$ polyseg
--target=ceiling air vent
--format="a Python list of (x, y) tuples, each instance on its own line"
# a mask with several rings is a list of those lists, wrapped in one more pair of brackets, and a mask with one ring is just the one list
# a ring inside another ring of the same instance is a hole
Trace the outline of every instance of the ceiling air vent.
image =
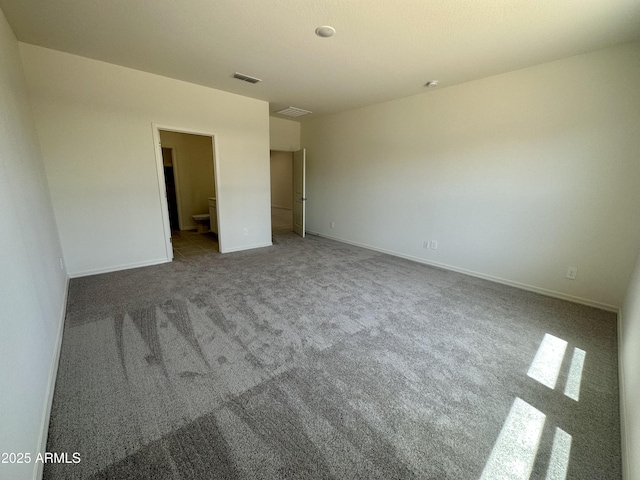
[(295, 107), (289, 107), (281, 110), (274, 113), (293, 117), (298, 117), (312, 113), (311, 111), (306, 110)]
[(246, 75), (241, 73), (236, 72), (233, 74), (233, 78), (241, 80), (250, 83), (255, 84), (262, 81), (262, 80), (257, 78)]

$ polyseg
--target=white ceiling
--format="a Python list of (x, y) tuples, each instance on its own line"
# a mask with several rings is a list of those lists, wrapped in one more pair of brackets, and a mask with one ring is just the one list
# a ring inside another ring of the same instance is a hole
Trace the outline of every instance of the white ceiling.
[[(424, 83), (435, 78), (440, 81), (440, 88), (569, 56), (640, 38), (640, 0), (396, 0), (69, 0), (0, 0), (0, 4), (18, 40), (268, 101), (271, 111), (290, 106), (311, 110), (317, 116), (425, 92)], [(335, 36), (325, 40), (314, 35), (315, 27), (331, 24), (336, 30)], [(230, 77), (236, 71), (263, 79), (255, 86)]]

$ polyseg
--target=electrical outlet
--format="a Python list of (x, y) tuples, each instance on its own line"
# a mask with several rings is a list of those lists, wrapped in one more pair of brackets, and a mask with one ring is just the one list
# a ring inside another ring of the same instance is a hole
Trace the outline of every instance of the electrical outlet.
[(243, 234), (244, 236), (248, 236), (248, 228), (243, 228)]
[(335, 228), (335, 223), (336, 222), (332, 221), (330, 223), (330, 228), (333, 228), (331, 229)]
[(437, 250), (438, 246), (438, 241), (436, 240), (431, 240), (430, 244), (430, 248), (434, 250)]
[(428, 249), (430, 248), (430, 242), (428, 241), (424, 241), (423, 244), (423, 248)]
[(567, 268), (566, 277), (566, 278), (570, 279), (575, 280), (577, 275), (577, 267), (571, 267), (571, 266)]

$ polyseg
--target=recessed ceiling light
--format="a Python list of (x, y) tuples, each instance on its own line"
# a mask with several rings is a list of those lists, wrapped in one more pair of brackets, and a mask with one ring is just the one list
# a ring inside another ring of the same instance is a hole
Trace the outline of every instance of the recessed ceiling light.
[(438, 86), (439, 85), (439, 81), (438, 80), (434, 80), (426, 83), (425, 86), (428, 88), (434, 88)]
[(321, 26), (317, 28), (316, 28), (315, 32), (317, 36), (324, 38), (328, 38), (333, 36), (335, 34), (335, 30), (333, 27), (329, 26)]

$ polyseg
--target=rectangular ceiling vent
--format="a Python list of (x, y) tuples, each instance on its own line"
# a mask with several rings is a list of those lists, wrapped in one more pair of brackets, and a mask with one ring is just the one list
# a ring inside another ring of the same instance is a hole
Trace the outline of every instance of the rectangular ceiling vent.
[(262, 80), (257, 78), (246, 75), (241, 73), (236, 72), (233, 74), (233, 78), (241, 80), (250, 83), (255, 84), (262, 81)]
[(295, 117), (299, 117), (305, 115), (313, 113), (310, 111), (295, 107), (289, 107), (284, 109), (276, 112), (275, 113), (288, 116)]

